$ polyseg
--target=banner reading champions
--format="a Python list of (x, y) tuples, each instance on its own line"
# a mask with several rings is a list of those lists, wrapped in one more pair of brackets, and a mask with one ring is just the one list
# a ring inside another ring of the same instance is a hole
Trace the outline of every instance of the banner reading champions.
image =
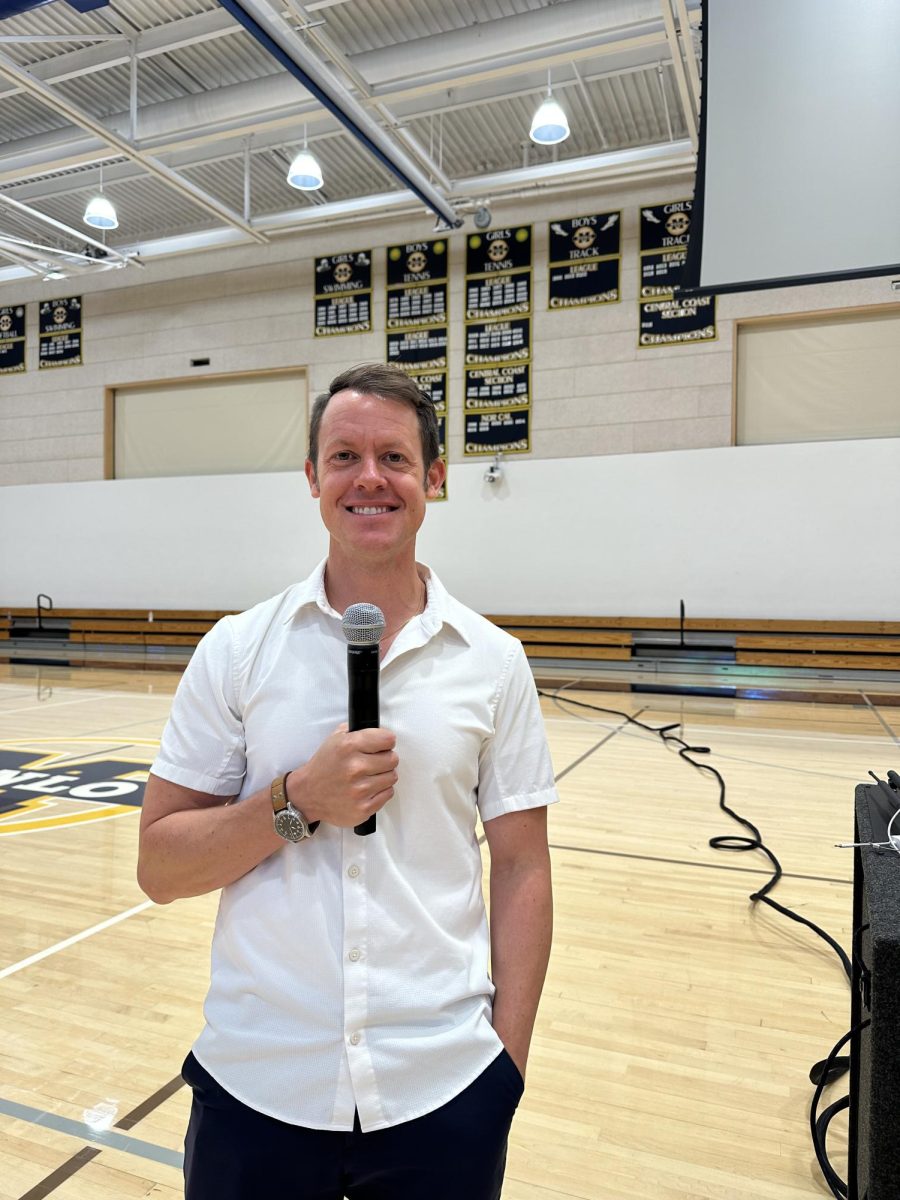
[(465, 294), (466, 298), (466, 339), (464, 385), (464, 455), (469, 456), (501, 453), (524, 453), (530, 451), (531, 379), (532, 246), (532, 227), (528, 225), (470, 234), (467, 239)]
[[(387, 336), (386, 361), (402, 367), (433, 398), (438, 418), (440, 454), (446, 465), (448, 306), (448, 243), (445, 238), (388, 246), (386, 259), (387, 319)], [(435, 500), (447, 499), (447, 478)]]
[(548, 308), (552, 310), (618, 302), (620, 298), (620, 237), (621, 211), (572, 218), (548, 223)]
[(371, 251), (358, 251), (315, 258), (315, 336), (320, 337), (371, 331)]
[(716, 340), (717, 336), (714, 294), (686, 297), (675, 296), (674, 289), (680, 278), (686, 258), (690, 232), (692, 200), (682, 200), (666, 204), (642, 208), (640, 215), (640, 317), (639, 348), (654, 346)]
[(10, 373), (26, 371), (25, 353), (26, 341), (25, 305), (0, 306), (0, 373)]
[(39, 369), (82, 365), (82, 327), (81, 296), (49, 300), (39, 305)]

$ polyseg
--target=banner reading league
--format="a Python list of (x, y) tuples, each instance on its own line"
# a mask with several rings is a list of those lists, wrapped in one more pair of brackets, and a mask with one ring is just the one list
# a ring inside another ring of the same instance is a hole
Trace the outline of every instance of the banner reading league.
[(42, 303), (39, 308), (39, 369), (78, 365), (82, 364), (82, 323), (81, 296), (50, 300)]
[(550, 309), (568, 308), (618, 302), (620, 298), (620, 211), (551, 222), (548, 228), (548, 305)]
[(24, 305), (0, 306), (0, 373), (11, 373), (24, 371), (26, 367), (25, 356), (26, 334)]
[(315, 337), (366, 332), (371, 331), (371, 251), (357, 251), (315, 258)]
[(640, 215), (640, 318), (639, 347), (716, 340), (715, 295), (676, 297), (674, 290), (677, 286), (685, 263), (690, 235), (692, 200), (683, 200), (642, 208)]

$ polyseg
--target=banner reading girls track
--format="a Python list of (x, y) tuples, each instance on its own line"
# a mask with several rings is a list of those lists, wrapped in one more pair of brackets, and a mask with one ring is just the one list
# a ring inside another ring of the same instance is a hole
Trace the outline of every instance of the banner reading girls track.
[(640, 327), (638, 343), (640, 348), (664, 345), (716, 340), (717, 334), (714, 295), (679, 297), (676, 292), (686, 258), (690, 236), (692, 200), (679, 200), (666, 204), (641, 208), (640, 216)]

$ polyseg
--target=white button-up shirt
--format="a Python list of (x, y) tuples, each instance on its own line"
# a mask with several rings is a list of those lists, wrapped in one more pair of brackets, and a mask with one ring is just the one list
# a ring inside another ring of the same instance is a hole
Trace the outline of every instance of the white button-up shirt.
[[(399, 777), (393, 797), (377, 815), (377, 831), (369, 837), (322, 823), (312, 839), (284, 846), (222, 892), (212, 947), (211, 984), (205, 1006), (206, 1025), (193, 1050), (198, 1060), (232, 1095), (253, 1108), (288, 1123), (340, 1132), (352, 1129), (356, 1109), (364, 1132), (398, 1124), (437, 1109), (467, 1087), (502, 1050), (491, 1024), (493, 988), (488, 971), (489, 936), (483, 897), (476, 823), (557, 800), (534, 680), (520, 643), (456, 601), (426, 568), (427, 608), (401, 630), (381, 663), (380, 724), (396, 733)], [(323, 562), (309, 579), (239, 615), (222, 619), (201, 641), (181, 681), (152, 771), (165, 779), (210, 794), (248, 796), (309, 759), (348, 713), (346, 646), (338, 615), (326, 600)]]

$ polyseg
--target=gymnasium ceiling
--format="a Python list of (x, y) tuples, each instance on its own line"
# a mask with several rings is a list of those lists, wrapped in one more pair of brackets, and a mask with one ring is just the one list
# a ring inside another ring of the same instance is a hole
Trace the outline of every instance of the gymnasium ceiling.
[[(699, 0), (306, 0), (239, 0), (113, 0), (81, 14), (94, 0), (46, 2), (0, 21), (0, 279), (42, 277), (54, 265), (71, 274), (118, 266), (130, 257), (272, 240), (283, 234), (392, 212), (421, 214), (427, 206), (467, 225), (479, 205), (579, 188), (596, 193), (602, 187), (692, 173), (698, 102)], [(423, 187), (417, 197), (232, 15), (237, 6), (289, 56), (347, 100), (348, 110), (375, 124), (389, 160), (398, 160)], [(538, 147), (527, 137), (531, 118), (547, 87), (549, 69), (554, 95), (567, 111), (572, 136), (556, 147)], [(104, 236), (109, 257), (90, 258), (102, 236), (82, 222), (86, 203), (97, 190), (102, 166), (104, 192), (118, 209), (119, 227)], [(286, 184), (287, 167), (304, 140), (323, 166), (324, 188), (310, 194)], [(27, 4), (0, 2), (0, 15)]]

